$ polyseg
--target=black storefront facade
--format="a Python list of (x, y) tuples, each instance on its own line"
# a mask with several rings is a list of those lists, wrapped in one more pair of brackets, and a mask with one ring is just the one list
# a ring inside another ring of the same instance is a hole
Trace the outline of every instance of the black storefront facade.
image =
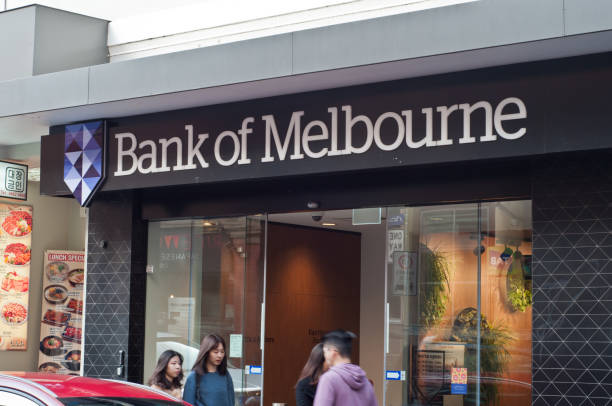
[[(323, 210), (385, 206), (531, 200), (533, 225), (532, 405), (608, 404), (612, 391), (612, 132), (612, 58), (606, 54), (382, 83), (176, 111), (132, 117), (106, 118), (106, 179), (89, 204), (84, 374), (116, 379), (120, 351), (126, 352), (124, 379), (141, 382), (148, 373), (144, 371), (144, 339), (146, 303), (147, 228), (150, 221), (304, 211), (314, 201)], [(54, 126), (41, 143), (41, 194), (69, 196), (70, 192), (63, 181), (65, 126)]]

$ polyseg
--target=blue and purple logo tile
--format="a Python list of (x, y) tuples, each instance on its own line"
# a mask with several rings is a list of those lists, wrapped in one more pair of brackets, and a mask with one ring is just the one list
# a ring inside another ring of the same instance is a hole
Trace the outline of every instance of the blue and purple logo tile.
[(86, 206), (89, 202), (93, 195), (104, 179), (104, 153), (105, 121), (96, 121), (65, 126), (64, 169), (64, 181), (74, 196), (79, 202), (81, 206)]

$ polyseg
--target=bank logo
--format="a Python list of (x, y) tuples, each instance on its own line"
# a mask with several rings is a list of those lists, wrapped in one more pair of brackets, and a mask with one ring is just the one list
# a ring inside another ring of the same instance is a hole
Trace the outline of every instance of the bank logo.
[(96, 121), (65, 126), (64, 169), (64, 181), (74, 196), (79, 202), (81, 206), (86, 206), (89, 202), (104, 179), (104, 151), (105, 121)]

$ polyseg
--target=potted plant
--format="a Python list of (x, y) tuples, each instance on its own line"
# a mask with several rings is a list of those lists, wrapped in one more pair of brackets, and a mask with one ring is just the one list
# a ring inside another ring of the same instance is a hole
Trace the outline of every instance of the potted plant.
[[(480, 367), (481, 377), (480, 390), (480, 405), (494, 405), (498, 403), (499, 393), (496, 383), (485, 378), (498, 376), (504, 373), (511, 356), (506, 347), (514, 339), (507, 329), (501, 326), (496, 326), (489, 322), (484, 315), (481, 315), (480, 356)], [(469, 371), (476, 372), (478, 346), (477, 309), (469, 307), (462, 310), (456, 318), (451, 332), (450, 341), (467, 342), (464, 365)], [(471, 395), (465, 398), (467, 404), (475, 404), (476, 384), (471, 383), (467, 392)]]
[(506, 280), (508, 304), (513, 311), (525, 312), (528, 307), (532, 305), (532, 294), (530, 284), (526, 281), (523, 266), (524, 259), (522, 253), (517, 249), (512, 255), (512, 262), (508, 270)]
[(426, 246), (422, 246), (420, 255), (421, 273), (425, 282), (420, 284), (420, 315), (421, 325), (427, 328), (437, 325), (442, 319), (445, 313), (449, 299), (448, 292), (450, 291), (449, 280), (449, 268), (448, 263), (444, 255), (438, 250), (434, 250), (430, 249)]

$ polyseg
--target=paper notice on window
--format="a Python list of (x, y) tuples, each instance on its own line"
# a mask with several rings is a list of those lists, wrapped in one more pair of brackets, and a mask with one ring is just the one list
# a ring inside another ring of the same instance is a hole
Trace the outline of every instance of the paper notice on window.
[(230, 336), (229, 357), (232, 358), (241, 358), (242, 356), (242, 350), (243, 338), (242, 334), (231, 334)]

